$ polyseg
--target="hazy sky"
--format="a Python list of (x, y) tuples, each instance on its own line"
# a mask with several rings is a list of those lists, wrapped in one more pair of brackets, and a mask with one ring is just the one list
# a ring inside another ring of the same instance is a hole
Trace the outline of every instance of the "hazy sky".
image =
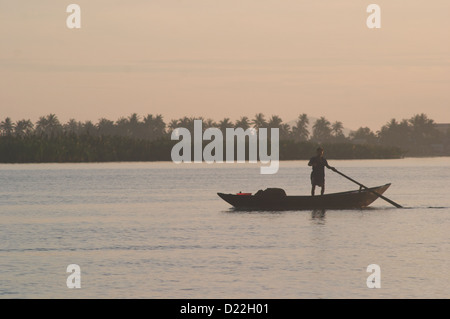
[[(35, 121), (41, 115), (56, 113), (63, 122), (71, 118), (96, 121), (102, 116), (113, 120), (135, 112), (141, 115), (161, 113), (168, 120), (186, 115), (210, 117), (216, 120), (228, 117), (234, 120), (243, 115), (251, 117), (257, 112), (280, 115), (286, 122), (294, 119), (302, 112), (314, 117), (325, 116), (331, 121), (340, 120), (352, 130), (364, 125), (376, 129), (392, 118), (408, 118), (417, 113), (425, 112), (438, 122), (450, 122), (450, 0), (409, 0), (387, 1), (323, 0), (319, 1), (285, 0), (119, 0), (24, 1), (0, 0), (0, 118), (10, 117), (14, 120), (29, 118)], [(72, 31), (66, 27), (66, 6), (74, 2), (81, 6), (82, 29)], [(381, 6), (382, 29), (368, 29), (366, 8), (371, 2)]]

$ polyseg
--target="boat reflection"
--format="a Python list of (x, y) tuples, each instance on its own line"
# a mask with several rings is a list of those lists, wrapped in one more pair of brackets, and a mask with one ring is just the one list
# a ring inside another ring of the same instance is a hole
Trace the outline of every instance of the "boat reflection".
[(316, 209), (311, 212), (311, 219), (319, 222), (323, 222), (325, 221), (326, 213), (326, 209)]

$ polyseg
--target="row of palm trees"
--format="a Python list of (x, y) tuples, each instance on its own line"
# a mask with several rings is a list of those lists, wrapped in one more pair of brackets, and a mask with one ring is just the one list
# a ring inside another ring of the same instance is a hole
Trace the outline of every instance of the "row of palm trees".
[(435, 143), (448, 143), (450, 140), (450, 131), (446, 133), (440, 132), (436, 127), (436, 123), (425, 114), (424, 113), (415, 115), (409, 119), (405, 119), (398, 121), (395, 119), (390, 120), (387, 124), (383, 125), (380, 130), (375, 133), (366, 127), (362, 127), (357, 130), (350, 133), (349, 139), (353, 141), (363, 141), (366, 143), (373, 144), (377, 143), (382, 145), (397, 146), (407, 149), (418, 148), (423, 148)]
[(48, 114), (50, 115), (40, 117), (38, 121), (34, 124), (29, 120), (21, 120), (13, 123), (9, 117), (0, 123), (0, 134), (4, 136), (16, 136), (20, 137), (34, 135), (45, 137), (55, 137), (61, 134), (69, 134), (82, 135), (84, 134), (96, 136), (123, 136), (153, 140), (163, 138), (166, 134), (166, 126), (161, 115), (154, 116), (150, 114), (146, 116), (141, 120), (137, 114), (133, 114), (127, 118), (123, 117), (114, 122), (103, 117), (95, 124), (90, 121), (82, 122), (71, 119), (66, 124), (61, 124), (59, 120), (55, 114)]
[[(218, 122), (211, 119), (207, 119), (190, 117), (185, 117), (178, 119), (171, 120), (168, 126), (168, 133), (170, 133), (177, 128), (183, 127), (192, 131), (194, 126), (194, 121), (199, 119), (203, 121), (203, 129), (214, 127), (219, 128), (224, 134), (226, 129), (227, 128), (241, 128), (245, 130), (251, 128), (258, 130), (261, 128), (279, 128), (280, 140), (291, 139), (299, 141), (307, 141), (310, 137), (310, 133), (308, 129), (309, 121), (308, 116), (304, 114), (299, 115), (295, 125), (291, 126), (283, 121), (279, 116), (275, 115), (271, 116), (267, 121), (263, 113), (257, 113), (253, 119), (251, 119), (246, 116), (241, 117), (233, 123), (228, 117)], [(322, 129), (323, 122), (319, 121), (314, 124), (314, 132), (316, 132), (316, 137)], [(342, 129), (343, 128), (342, 123), (340, 123)]]
[(167, 126), (161, 114), (155, 115), (149, 114), (141, 118), (135, 112), (127, 117), (121, 117), (116, 122), (102, 117), (95, 125), (92, 121), (80, 122), (73, 119), (62, 125), (55, 114), (40, 117), (34, 125), (30, 120), (20, 120), (15, 123), (8, 117), (0, 123), (0, 134), (4, 136), (16, 136), (20, 137), (34, 135), (46, 137), (54, 137), (60, 134), (74, 134), (78, 135), (87, 134), (97, 136), (113, 135), (131, 137), (151, 140), (155, 140), (170, 136), (171, 132), (177, 128), (183, 127), (193, 131), (194, 120), (203, 120), (203, 129), (214, 127), (218, 128), (225, 133), (225, 128), (242, 128), (246, 131), (249, 127), (257, 130), (261, 128), (278, 128), (280, 133), (280, 139), (290, 139), (298, 141), (305, 141), (310, 140), (322, 142), (333, 140), (341, 141), (345, 140), (342, 122), (337, 121), (332, 124), (324, 117), (319, 118), (312, 126), (312, 135), (309, 130), (310, 121), (307, 114), (300, 114), (292, 127), (275, 114), (268, 119), (261, 113), (256, 114), (253, 119), (243, 116), (234, 122), (227, 118), (217, 122), (211, 119), (205, 119), (201, 117), (185, 117), (171, 120)]
[(12, 136), (21, 137), (33, 135), (50, 138), (63, 134), (99, 136), (119, 136), (150, 140), (169, 138), (172, 131), (179, 127), (183, 127), (193, 131), (195, 120), (201, 119), (203, 123), (203, 129), (214, 127), (218, 128), (225, 133), (225, 128), (235, 128), (239, 127), (245, 129), (252, 128), (256, 130), (263, 128), (279, 128), (280, 140), (310, 141), (318, 143), (351, 142), (397, 146), (405, 148), (420, 147), (435, 143), (447, 138), (436, 129), (434, 121), (423, 114), (416, 115), (409, 119), (404, 119), (400, 121), (393, 119), (376, 132), (366, 127), (362, 127), (345, 137), (343, 123), (339, 121), (332, 123), (324, 117), (320, 117), (310, 127), (310, 121), (307, 114), (300, 114), (292, 126), (286, 123), (278, 116), (274, 115), (267, 119), (263, 113), (256, 114), (252, 120), (245, 115), (233, 122), (228, 117), (217, 122), (211, 119), (205, 119), (201, 117), (184, 117), (172, 120), (166, 125), (161, 114), (154, 115), (150, 114), (142, 117), (134, 113), (127, 117), (121, 117), (116, 122), (102, 117), (95, 125), (92, 121), (80, 122), (73, 119), (62, 125), (55, 113), (40, 117), (34, 125), (30, 120), (23, 119), (14, 123), (9, 117), (0, 122), (0, 134), (4, 136)]

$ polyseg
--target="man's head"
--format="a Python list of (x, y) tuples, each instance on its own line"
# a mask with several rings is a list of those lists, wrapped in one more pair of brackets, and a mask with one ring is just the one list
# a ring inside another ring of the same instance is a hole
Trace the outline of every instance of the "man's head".
[(323, 148), (319, 147), (316, 151), (317, 151), (317, 155), (321, 157), (323, 156), (324, 152)]

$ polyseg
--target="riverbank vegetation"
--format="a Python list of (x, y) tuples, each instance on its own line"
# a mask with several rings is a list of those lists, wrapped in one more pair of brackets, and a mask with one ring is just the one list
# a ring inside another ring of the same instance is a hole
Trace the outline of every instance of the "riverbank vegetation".
[(13, 122), (9, 117), (0, 122), (0, 162), (5, 163), (72, 162), (144, 161), (170, 161), (171, 148), (178, 142), (169, 139), (174, 129), (182, 127), (193, 130), (195, 119), (203, 119), (203, 130), (212, 127), (219, 128), (225, 134), (225, 129), (240, 127), (244, 129), (278, 128), (280, 133), (280, 160), (309, 159), (319, 144), (326, 149), (326, 156), (331, 159), (367, 159), (400, 158), (404, 156), (427, 156), (450, 155), (450, 131), (439, 130), (435, 122), (424, 114), (416, 115), (409, 119), (398, 120), (392, 119), (375, 132), (366, 127), (361, 127), (345, 136), (343, 123), (338, 121), (332, 123), (322, 116), (311, 124), (307, 114), (301, 114), (292, 125), (284, 123), (280, 117), (275, 115), (267, 119), (262, 113), (255, 115), (253, 119), (244, 116), (234, 122), (227, 118), (217, 122), (210, 119), (187, 117), (172, 120), (166, 123), (161, 115), (149, 115), (142, 117), (135, 114), (114, 121), (103, 118), (94, 124), (90, 121), (80, 122), (72, 119), (65, 123), (61, 123), (55, 113), (40, 117), (36, 124), (26, 119)]

